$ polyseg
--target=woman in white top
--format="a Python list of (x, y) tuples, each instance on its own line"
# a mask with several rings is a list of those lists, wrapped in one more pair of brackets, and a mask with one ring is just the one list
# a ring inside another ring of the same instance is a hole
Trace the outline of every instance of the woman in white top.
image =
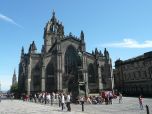
[(47, 102), (50, 103), (51, 97), (49, 92), (46, 97), (47, 98)]
[(62, 92), (61, 97), (61, 101), (62, 111), (64, 109), (65, 99), (64, 95), (63, 94)]

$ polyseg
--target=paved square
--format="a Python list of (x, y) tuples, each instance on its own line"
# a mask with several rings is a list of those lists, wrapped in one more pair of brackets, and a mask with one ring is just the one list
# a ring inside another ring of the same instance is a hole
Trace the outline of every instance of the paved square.
[(145, 105), (149, 105), (150, 113), (151, 114), (152, 114), (152, 99), (150, 99), (144, 98), (144, 110), (141, 110), (139, 109), (138, 98), (126, 97), (123, 98), (123, 103), (121, 104), (118, 103), (118, 99), (113, 100), (113, 104), (111, 105), (100, 104), (94, 105), (88, 105), (90, 104), (85, 105), (85, 110), (83, 113), (81, 110), (81, 105), (77, 105), (73, 104), (71, 106), (72, 110), (71, 112), (67, 112), (66, 109), (63, 111), (61, 111), (61, 107), (60, 109), (57, 104), (55, 104), (52, 106), (49, 104), (47, 104), (47, 105), (30, 102), (24, 102), (20, 100), (12, 100), (14, 101), (8, 100), (2, 100), (2, 102), (0, 104), (0, 114), (146, 114), (146, 112)]

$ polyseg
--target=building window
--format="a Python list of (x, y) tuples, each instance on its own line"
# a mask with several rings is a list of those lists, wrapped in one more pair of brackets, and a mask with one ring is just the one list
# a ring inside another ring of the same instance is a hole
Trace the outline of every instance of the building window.
[(144, 71), (145, 78), (147, 78), (147, 73), (148, 72)]
[(136, 76), (134, 71), (133, 74), (134, 78), (136, 81)]
[(138, 76), (140, 79), (141, 75), (141, 72), (139, 70), (138, 72)]
[(151, 79), (152, 77), (152, 67), (149, 67), (148, 69)]
[(94, 69), (93, 64), (89, 64), (88, 69), (88, 82), (91, 83), (95, 83), (96, 81), (95, 73)]

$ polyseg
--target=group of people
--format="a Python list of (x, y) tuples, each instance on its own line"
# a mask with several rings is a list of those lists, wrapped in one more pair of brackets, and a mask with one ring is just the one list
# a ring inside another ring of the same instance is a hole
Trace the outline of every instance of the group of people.
[[(71, 107), (70, 105), (71, 101), (72, 97), (71, 99), (71, 94), (69, 93), (66, 94), (62, 92), (58, 93), (52, 92), (53, 93), (42, 92), (41, 93), (37, 93), (29, 95), (30, 96), (23, 94), (22, 97), (23, 101), (32, 101), (36, 103), (38, 102), (41, 103), (49, 104), (54, 105), (52, 104), (58, 103), (61, 108), (61, 110), (62, 110), (66, 109), (67, 106), (67, 110), (67, 111), (71, 111)], [(102, 92), (100, 95), (96, 96), (82, 96), (78, 98), (77, 99), (77, 103), (82, 104), (83, 107), (84, 103), (89, 104), (101, 104), (105, 103), (106, 105), (111, 104), (112, 104), (112, 100), (115, 98), (118, 98), (119, 101), (117, 102), (122, 103), (123, 98), (122, 93), (120, 93), (117, 95), (114, 94), (110, 91), (105, 91), (107, 92)], [(143, 107), (143, 98), (140, 94), (139, 98), (139, 102), (140, 108), (142, 111)]]
[(68, 93), (66, 94), (62, 92), (58, 93), (59, 92), (55, 93), (56, 92), (49, 93), (45, 92), (41, 92), (41, 93), (30, 94), (30, 95), (23, 94), (21, 98), (23, 101), (31, 101), (37, 103), (42, 103), (49, 104), (54, 105), (52, 104), (58, 103), (60, 108), (61, 106), (63, 111), (64, 108), (65, 110), (65, 105), (66, 103), (67, 111), (71, 111), (71, 107), (70, 104), (71, 100), (71, 96), (70, 93)]
[(59, 107), (61, 103), (62, 109), (62, 111), (65, 107), (65, 105), (66, 103), (67, 111), (71, 111), (71, 106), (70, 105), (71, 101), (71, 97), (69, 93), (67, 95), (62, 93), (61, 94), (59, 97)]
[[(120, 92), (117, 97), (117, 94), (116, 96), (113, 92), (112, 94), (112, 91), (105, 91), (101, 92), (101, 94), (94, 96), (96, 95), (90, 96), (87, 97), (87, 95), (84, 99), (84, 101), (88, 104), (101, 104), (105, 103), (106, 105), (111, 104), (112, 104), (112, 100), (117, 98), (118, 97), (119, 101), (119, 103), (122, 103), (122, 95)], [(80, 101), (82, 100), (78, 100), (78, 102)], [(80, 99), (83, 97), (78, 98)]]
[[(37, 93), (29, 95), (29, 96), (25, 94), (22, 95), (23, 102), (24, 101), (30, 101), (42, 103), (49, 104), (49, 102), (52, 106), (53, 104), (58, 102), (59, 104), (59, 106), (63, 106), (62, 109), (64, 109), (64, 104), (66, 103), (68, 106), (69, 108), (69, 103), (71, 100), (71, 96), (70, 94), (66, 94), (62, 92), (58, 93), (59, 92), (55, 93), (55, 92), (50, 93), (44, 92), (40, 92), (42, 93)], [(80, 104), (82, 99), (88, 104), (103, 104), (105, 102), (106, 105), (111, 104), (112, 104), (112, 99), (117, 98), (116, 95), (115, 95), (110, 91), (105, 91), (107, 92), (103, 92), (97, 96), (82, 96), (77, 98), (77, 103), (79, 103)], [(123, 102), (122, 101), (122, 95), (120, 92), (119, 103)], [(70, 108), (69, 109), (70, 111)]]

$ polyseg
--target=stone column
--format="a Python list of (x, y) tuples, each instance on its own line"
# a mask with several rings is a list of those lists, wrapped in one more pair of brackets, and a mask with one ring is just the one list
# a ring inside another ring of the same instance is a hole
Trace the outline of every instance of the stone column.
[(60, 90), (60, 71), (61, 73), (60, 68), (60, 57), (61, 56), (57, 55), (57, 90)]
[(62, 62), (61, 53), (58, 53), (57, 58), (57, 90), (62, 90)]
[(27, 82), (28, 83), (27, 88), (27, 94), (30, 95), (31, 85), (31, 79), (28, 79)]
[(103, 88), (102, 77), (101, 70), (101, 66), (98, 66), (98, 82), (99, 90), (100, 92)]
[(89, 93), (88, 88), (88, 79), (87, 66), (87, 59), (84, 53), (83, 56), (84, 54), (83, 59), (83, 67), (84, 71), (83, 72), (85, 85), (86, 93), (87, 97), (88, 95), (88, 91)]
[(30, 95), (31, 87), (31, 63), (30, 65), (31, 61), (31, 58), (29, 59), (28, 70), (27, 83), (27, 94)]
[(62, 90), (62, 54), (60, 54), (60, 72), (59, 79), (60, 87), (59, 85), (59, 90)]
[(57, 46), (57, 51), (58, 49), (57, 54), (57, 88), (58, 92), (60, 90), (62, 90), (62, 57), (61, 46), (60, 41), (58, 41)]
[(89, 92), (88, 83), (88, 74), (87, 70), (85, 74), (86, 80), (86, 94), (88, 97)]
[(86, 59), (84, 54), (82, 52), (82, 67), (83, 71), (82, 69), (83, 77), (83, 81), (86, 81), (85, 73), (86, 67)]
[(114, 86), (114, 81), (113, 72), (112, 65), (110, 66), (111, 78), (111, 89), (113, 92)]
[(47, 74), (45, 72), (46, 68), (43, 64), (42, 69), (41, 82), (41, 91), (43, 91), (44, 93), (45, 89), (45, 76), (46, 78), (45, 74)]

